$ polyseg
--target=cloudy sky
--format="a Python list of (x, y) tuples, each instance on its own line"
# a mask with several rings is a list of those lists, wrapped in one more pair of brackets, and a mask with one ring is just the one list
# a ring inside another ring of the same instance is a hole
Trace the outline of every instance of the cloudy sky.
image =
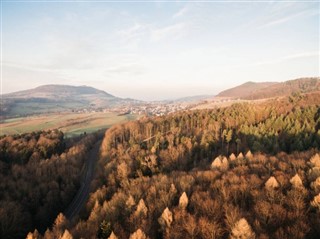
[(319, 76), (319, 2), (282, 2), (277, 1), (263, 2), (241, 2), (159, 1), (155, 2), (137, 1), (110, 2), (88, 1), (11, 1), (2, 1), (2, 92), (6, 93), (35, 87), (45, 84), (89, 85), (120, 97), (128, 97), (146, 100), (176, 98), (189, 95), (215, 94), (224, 89), (249, 81), (282, 81), (307, 76)]

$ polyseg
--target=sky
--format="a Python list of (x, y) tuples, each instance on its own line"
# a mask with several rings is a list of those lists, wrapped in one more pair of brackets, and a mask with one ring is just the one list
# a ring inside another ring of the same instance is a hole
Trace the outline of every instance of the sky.
[(2, 0), (1, 5), (1, 65), (2, 69), (1, 92), (6, 93), (32, 88), (46, 84), (88, 85), (103, 90), (118, 97), (148, 100), (159, 100), (206, 94), (213, 95), (225, 89), (250, 81), (260, 82), (271, 81), (284, 81), (301, 77), (320, 76), (319, 55), (319, 27), (320, 3), (316, 1), (247, 1), (243, 2), (229, 1), (202, 2), (198, 1), (158, 1), (154, 2), (142, 1), (42, 1), (24, 1)]

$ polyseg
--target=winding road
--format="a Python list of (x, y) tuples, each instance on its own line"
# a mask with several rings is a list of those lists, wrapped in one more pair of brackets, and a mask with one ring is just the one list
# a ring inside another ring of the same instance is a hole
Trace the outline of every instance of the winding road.
[(101, 144), (102, 140), (99, 140), (93, 147), (89, 153), (88, 157), (89, 157), (87, 161), (86, 162), (85, 169), (86, 169), (85, 173), (81, 186), (73, 200), (65, 211), (64, 214), (69, 220), (71, 220), (79, 213), (82, 208), (84, 204), (88, 199), (90, 191), (90, 185), (93, 177), (94, 167), (95, 169), (95, 164), (99, 156), (99, 151)]

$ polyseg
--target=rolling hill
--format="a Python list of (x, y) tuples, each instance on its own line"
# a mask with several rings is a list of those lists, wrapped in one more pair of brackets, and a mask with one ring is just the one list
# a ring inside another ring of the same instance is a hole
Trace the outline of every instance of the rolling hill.
[(137, 102), (131, 99), (124, 99), (116, 97), (104, 91), (99, 90), (92, 87), (84, 86), (56, 85), (44, 85), (33, 89), (16, 92), (3, 95), (1, 105), (1, 115), (7, 117), (28, 115), (38, 113), (57, 112), (61, 111), (74, 110), (88, 108), (106, 108)]
[(260, 82), (262, 83), (252, 82), (250, 81), (243, 84), (226, 90), (221, 92), (216, 96), (220, 97), (224, 97), (241, 98), (245, 97), (249, 95), (258, 90), (263, 89), (270, 86), (277, 84), (277, 82)]
[(110, 98), (115, 98), (115, 97), (103, 91), (87, 86), (81, 86), (59, 85), (44, 85), (31, 89), (17, 92), (11, 93), (4, 95), (5, 98), (44, 98), (56, 100), (58, 96), (60, 100), (61, 99), (66, 99), (81, 95), (81, 96), (98, 95), (104, 96)]
[(197, 95), (193, 96), (188, 96), (184, 97), (171, 100), (162, 101), (165, 103), (194, 103), (201, 102), (201, 101), (209, 99), (213, 97), (213, 95)]
[(276, 82), (266, 82), (262, 83), (248, 82), (241, 85), (224, 91), (216, 95), (220, 97), (241, 98), (239, 99), (253, 100), (264, 99), (269, 98), (287, 96), (295, 93), (307, 93), (311, 92), (320, 91), (320, 77), (313, 77), (311, 78), (301, 78), (278, 83)]

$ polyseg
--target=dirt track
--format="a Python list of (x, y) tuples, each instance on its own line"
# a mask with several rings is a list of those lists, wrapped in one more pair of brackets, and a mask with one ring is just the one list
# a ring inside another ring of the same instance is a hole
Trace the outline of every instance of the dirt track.
[(90, 191), (90, 186), (93, 176), (95, 165), (96, 162), (99, 156), (99, 151), (101, 144), (102, 141), (100, 139), (94, 146), (91, 150), (88, 155), (88, 160), (86, 161), (85, 172), (81, 186), (73, 200), (65, 211), (64, 215), (70, 220), (71, 220), (79, 213), (82, 208), (84, 204), (88, 199)]

